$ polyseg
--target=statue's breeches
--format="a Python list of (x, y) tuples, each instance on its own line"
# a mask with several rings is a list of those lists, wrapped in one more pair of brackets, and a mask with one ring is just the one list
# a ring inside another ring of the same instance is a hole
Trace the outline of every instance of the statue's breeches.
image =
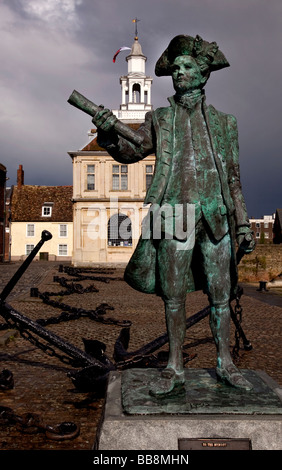
[(192, 250), (188, 243), (172, 239), (163, 239), (158, 242), (157, 253), (157, 258), (159, 277), (160, 294), (164, 300), (177, 299), (181, 299), (186, 298), (187, 288), (189, 280), (189, 274), (195, 249), (197, 249), (197, 254), (196, 263), (198, 263), (204, 279), (204, 290), (207, 294), (209, 298), (210, 304), (215, 306), (229, 301), (231, 286), (230, 271), (231, 249), (231, 242), (229, 232), (219, 241), (215, 241), (210, 236), (203, 223), (200, 221), (196, 228), (195, 241), (195, 245)]

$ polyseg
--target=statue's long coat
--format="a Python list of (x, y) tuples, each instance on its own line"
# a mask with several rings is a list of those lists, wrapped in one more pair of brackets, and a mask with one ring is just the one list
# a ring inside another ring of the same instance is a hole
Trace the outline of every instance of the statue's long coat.
[[(232, 255), (230, 273), (234, 291), (237, 281), (237, 273), (235, 251), (235, 236), (237, 229), (244, 226), (249, 227), (249, 223), (240, 181), (238, 135), (236, 117), (220, 112), (212, 106), (207, 106), (203, 101), (203, 111), (207, 125), (216, 166), (220, 180), (222, 197), (227, 210), (227, 214), (232, 241)], [(154, 176), (144, 202), (146, 204), (161, 204), (168, 181), (173, 154), (175, 129), (174, 124), (175, 105), (174, 98), (169, 98), (171, 106), (158, 109), (152, 112), (147, 113), (145, 123), (141, 125), (138, 132), (145, 138), (142, 147), (137, 147), (121, 138), (117, 139), (115, 143), (107, 147), (108, 152), (118, 161), (126, 164), (136, 162), (155, 152), (156, 160)], [(125, 272), (125, 279), (132, 287), (143, 292), (150, 293), (158, 292), (158, 272), (156, 260), (156, 245), (154, 240), (140, 238), (138, 244), (129, 262)], [(203, 287), (203, 280), (199, 264), (195, 255), (192, 263), (189, 292)]]

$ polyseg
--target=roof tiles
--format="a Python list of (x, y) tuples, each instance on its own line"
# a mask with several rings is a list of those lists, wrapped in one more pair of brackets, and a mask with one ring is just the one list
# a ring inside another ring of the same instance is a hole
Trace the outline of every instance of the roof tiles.
[[(47, 221), (57, 222), (71, 222), (73, 219), (73, 209), (72, 202), (73, 186), (37, 186), (25, 185), (20, 188), (15, 186), (13, 190), (12, 201), (12, 222), (18, 222), (22, 221), (27, 222)], [(50, 217), (42, 216), (42, 207), (45, 203), (52, 203), (52, 214)]]

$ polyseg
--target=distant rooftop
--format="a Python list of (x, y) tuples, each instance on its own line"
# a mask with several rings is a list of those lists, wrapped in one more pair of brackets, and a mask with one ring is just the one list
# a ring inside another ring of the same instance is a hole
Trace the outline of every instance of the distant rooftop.
[[(12, 202), (12, 222), (36, 222), (40, 221), (44, 222), (48, 221), (53, 222), (71, 222), (73, 218), (72, 200), (73, 188), (72, 186), (38, 186), (24, 185), (19, 188), (15, 186), (13, 189)], [(45, 204), (52, 205), (52, 214), (49, 218), (42, 216), (42, 206)]]

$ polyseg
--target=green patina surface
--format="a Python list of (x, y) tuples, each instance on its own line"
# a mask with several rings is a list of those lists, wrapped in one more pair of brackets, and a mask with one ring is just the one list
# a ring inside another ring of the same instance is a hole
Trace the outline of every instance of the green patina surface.
[(151, 396), (150, 391), (150, 384), (156, 380), (159, 375), (159, 371), (155, 369), (130, 369), (123, 372), (122, 379), (122, 403), (123, 409), (126, 414), (214, 414), (254, 415), (256, 414), (263, 415), (282, 415), (282, 403), (279, 397), (261, 377), (255, 371), (247, 370), (241, 370), (245, 378), (253, 384), (253, 390), (249, 391), (240, 390), (230, 386), (219, 383), (216, 378), (215, 371), (211, 369), (185, 369), (185, 388), (183, 393), (173, 396), (160, 399)]

